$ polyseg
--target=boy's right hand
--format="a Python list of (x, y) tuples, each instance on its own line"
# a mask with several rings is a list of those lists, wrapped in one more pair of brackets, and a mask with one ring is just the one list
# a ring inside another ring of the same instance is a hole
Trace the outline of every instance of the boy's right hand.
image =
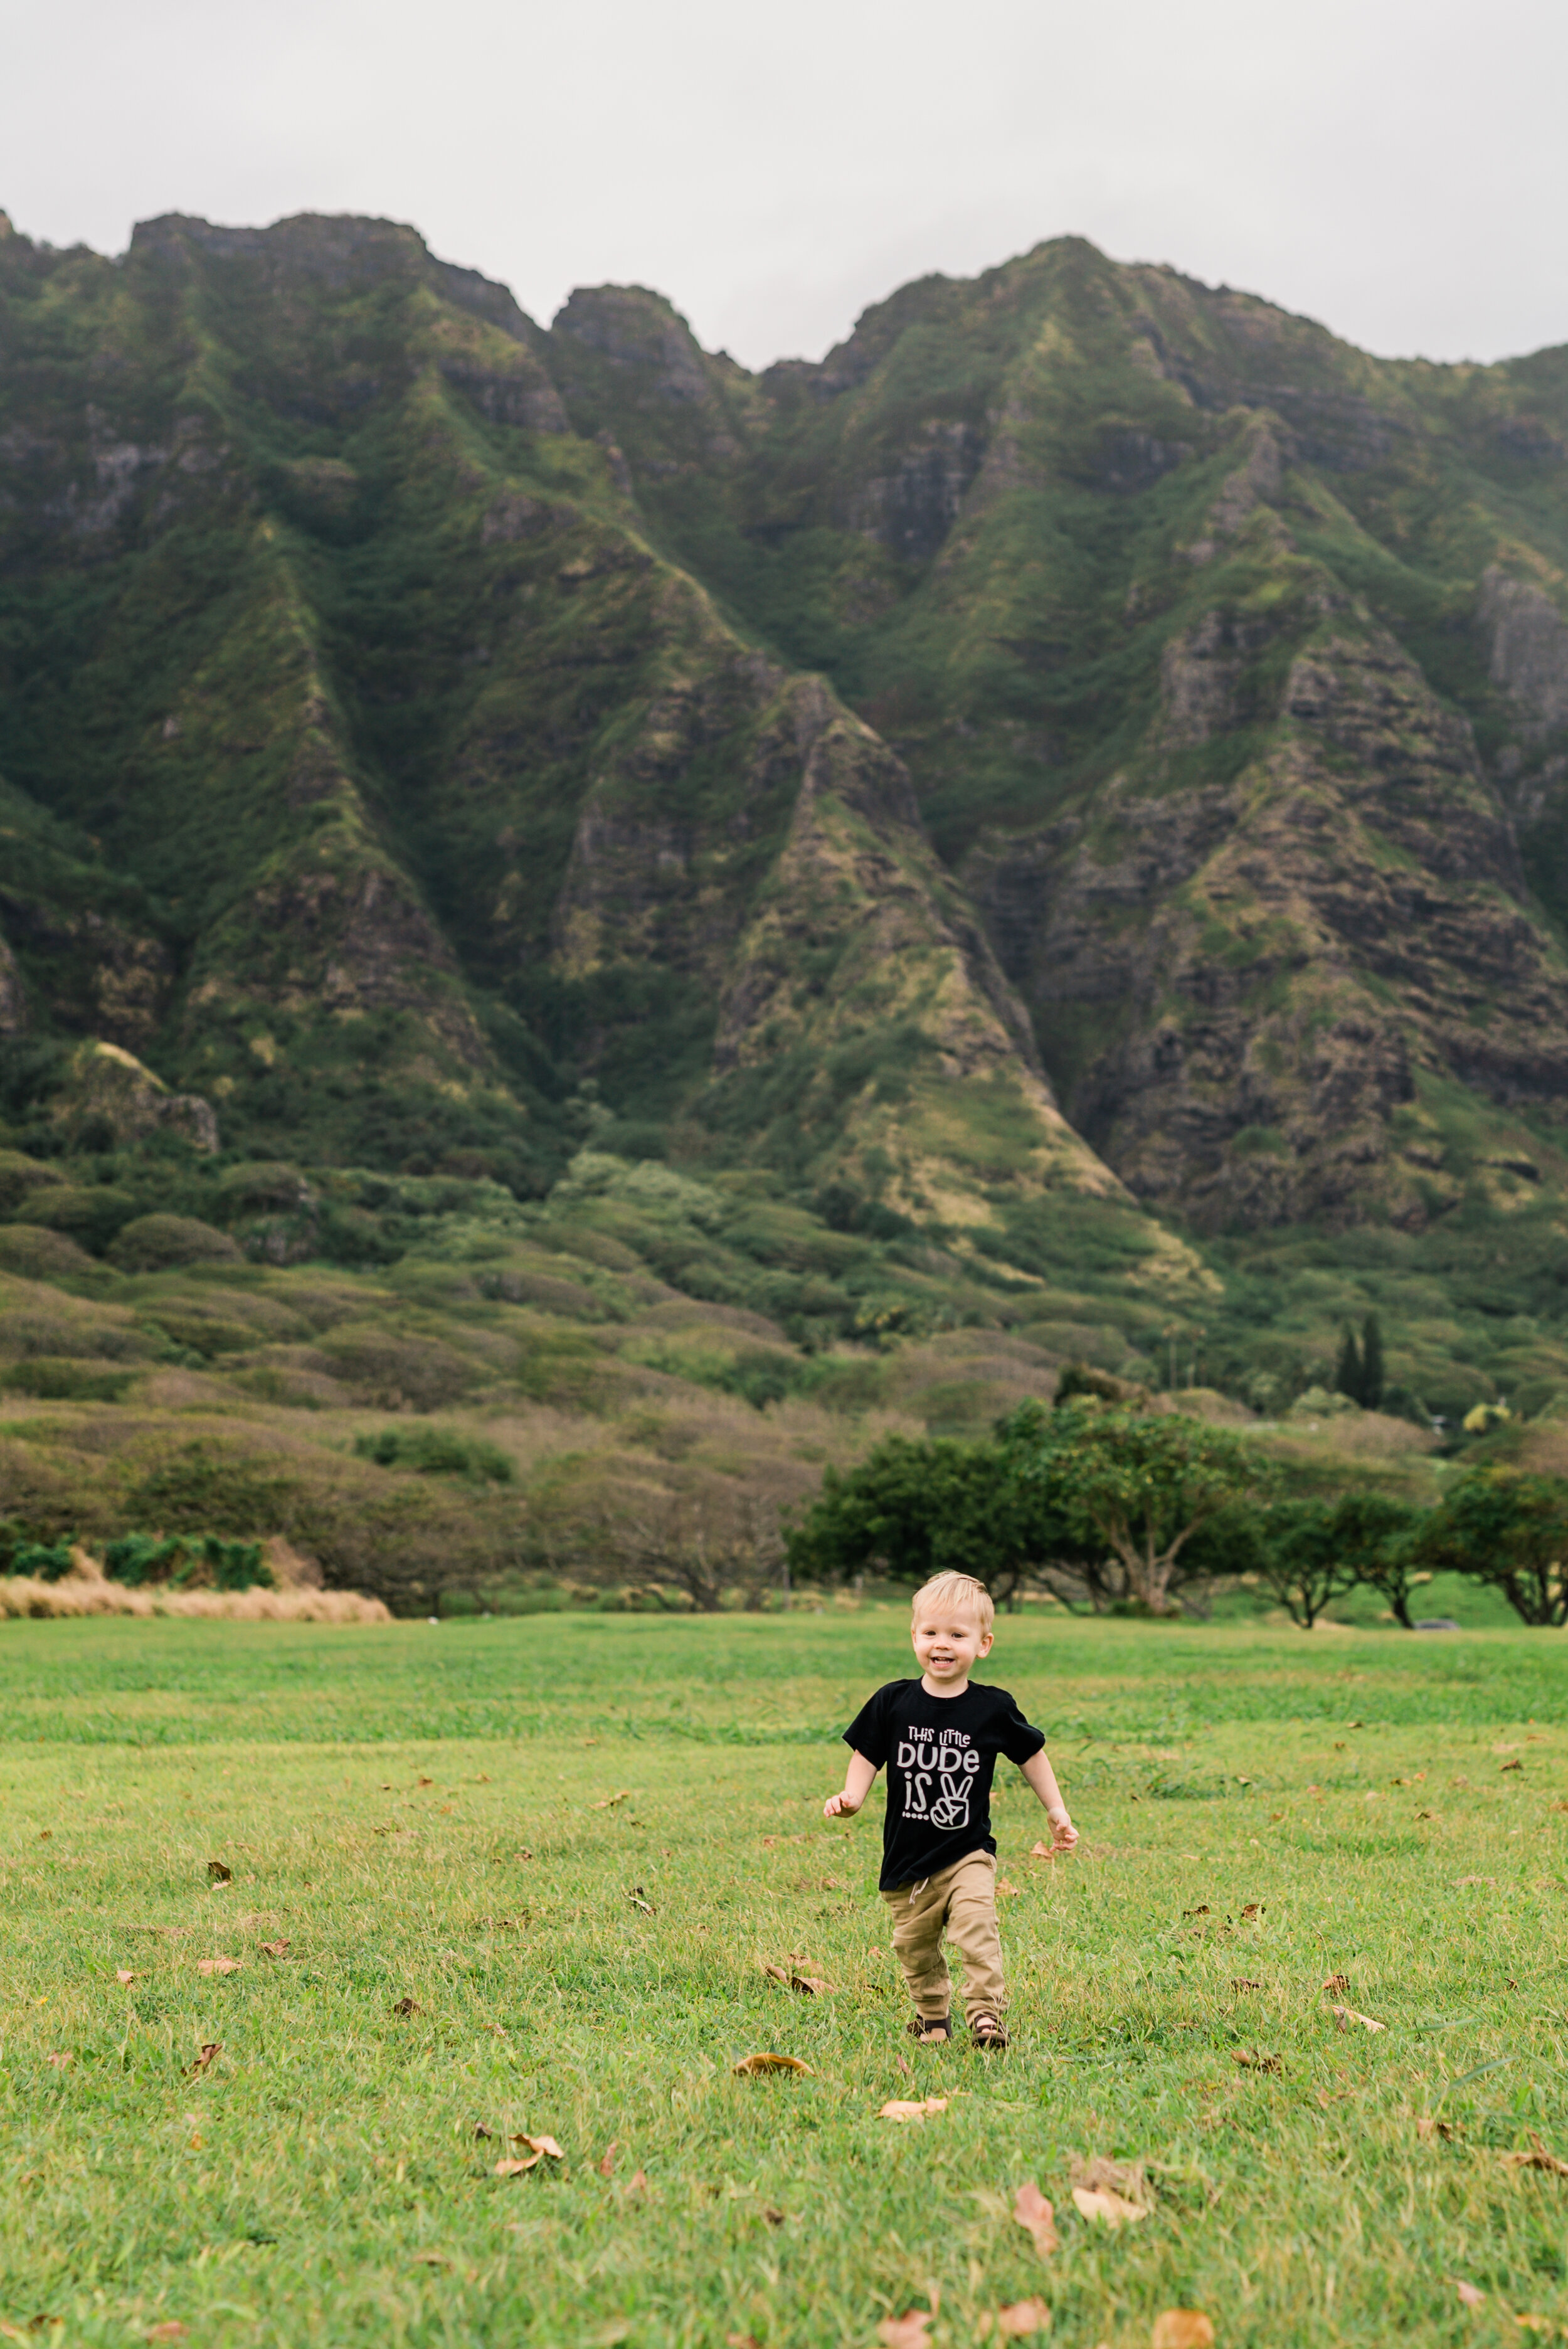
[(827, 1818), (853, 1816), (861, 1806), (845, 1792), (841, 1791), (827, 1798), (823, 1806), (823, 1816)]

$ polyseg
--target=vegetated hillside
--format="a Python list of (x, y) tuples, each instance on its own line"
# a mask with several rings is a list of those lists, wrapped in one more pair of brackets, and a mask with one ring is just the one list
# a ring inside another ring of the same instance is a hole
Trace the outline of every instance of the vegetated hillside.
[[(598, 1547), (607, 1573), (682, 1511), (738, 1542), (882, 1424), (971, 1431), (1079, 1358), (1152, 1384), (1213, 1386), (1270, 1415), (1331, 1374), (1342, 1320), (1377, 1309), (1404, 1409), (1454, 1417), (1501, 1392), (1538, 1416), (1568, 1392), (1562, 1101), (1568, 1059), (1568, 626), (1563, 622), (1568, 359), (1461, 369), (1375, 362), (1263, 303), (1057, 242), (968, 285), (925, 279), (872, 310), (829, 360), (752, 375), (701, 350), (662, 297), (627, 287), (577, 293), (549, 331), (393, 223), (311, 217), (242, 232), (175, 217), (142, 226), (121, 261), (0, 236), (0, 1365), (7, 1431), (0, 1518), (106, 1536), (159, 1511), (284, 1531), (404, 1607)], [(1340, 1423), (1281, 1438), (1331, 1481), (1407, 1438)], [(433, 1417), (456, 1450), (386, 1441), (411, 1415)]]

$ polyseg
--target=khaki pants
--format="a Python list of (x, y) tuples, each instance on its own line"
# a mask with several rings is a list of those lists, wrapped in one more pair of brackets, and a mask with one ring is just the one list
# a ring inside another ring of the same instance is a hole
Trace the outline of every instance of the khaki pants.
[(944, 1930), (964, 1961), (964, 2004), (969, 2020), (982, 2013), (1000, 2014), (1005, 2000), (1000, 1942), (995, 1905), (995, 1857), (986, 1851), (974, 1851), (929, 1878), (882, 1893), (893, 1917), (892, 1944), (919, 2017), (932, 2022), (950, 2014), (952, 1984), (941, 1945)]

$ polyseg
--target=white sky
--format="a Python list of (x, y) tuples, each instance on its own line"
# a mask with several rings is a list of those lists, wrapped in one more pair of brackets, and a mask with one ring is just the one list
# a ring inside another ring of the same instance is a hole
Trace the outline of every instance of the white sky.
[(304, 210), (372, 212), (415, 222), (438, 253), (500, 277), (545, 323), (573, 285), (636, 280), (670, 294), (710, 347), (726, 346), (749, 364), (825, 350), (868, 302), (932, 268), (965, 275), (1063, 232), (1087, 234), (1120, 259), (1153, 259), (1262, 293), (1381, 353), (1490, 357), (1568, 340), (1567, 8), (1551, 0), (795, 0), (788, 9), (705, 0), (0, 0), (0, 202), (30, 235), (121, 251), (134, 220), (170, 210), (252, 223)]

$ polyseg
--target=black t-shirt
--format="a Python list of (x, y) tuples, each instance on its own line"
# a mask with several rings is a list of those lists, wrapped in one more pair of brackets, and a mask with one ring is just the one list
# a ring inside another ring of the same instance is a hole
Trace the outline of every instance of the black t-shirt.
[(1024, 1719), (1008, 1692), (971, 1682), (960, 1697), (932, 1697), (918, 1678), (888, 1683), (871, 1698), (844, 1734), (844, 1741), (875, 1766), (887, 1768), (887, 1801), (881, 1888), (885, 1890), (925, 1879), (975, 1850), (995, 1851), (989, 1818), (989, 1796), (997, 1753), (1021, 1765), (1045, 1746), (1044, 1733)]

